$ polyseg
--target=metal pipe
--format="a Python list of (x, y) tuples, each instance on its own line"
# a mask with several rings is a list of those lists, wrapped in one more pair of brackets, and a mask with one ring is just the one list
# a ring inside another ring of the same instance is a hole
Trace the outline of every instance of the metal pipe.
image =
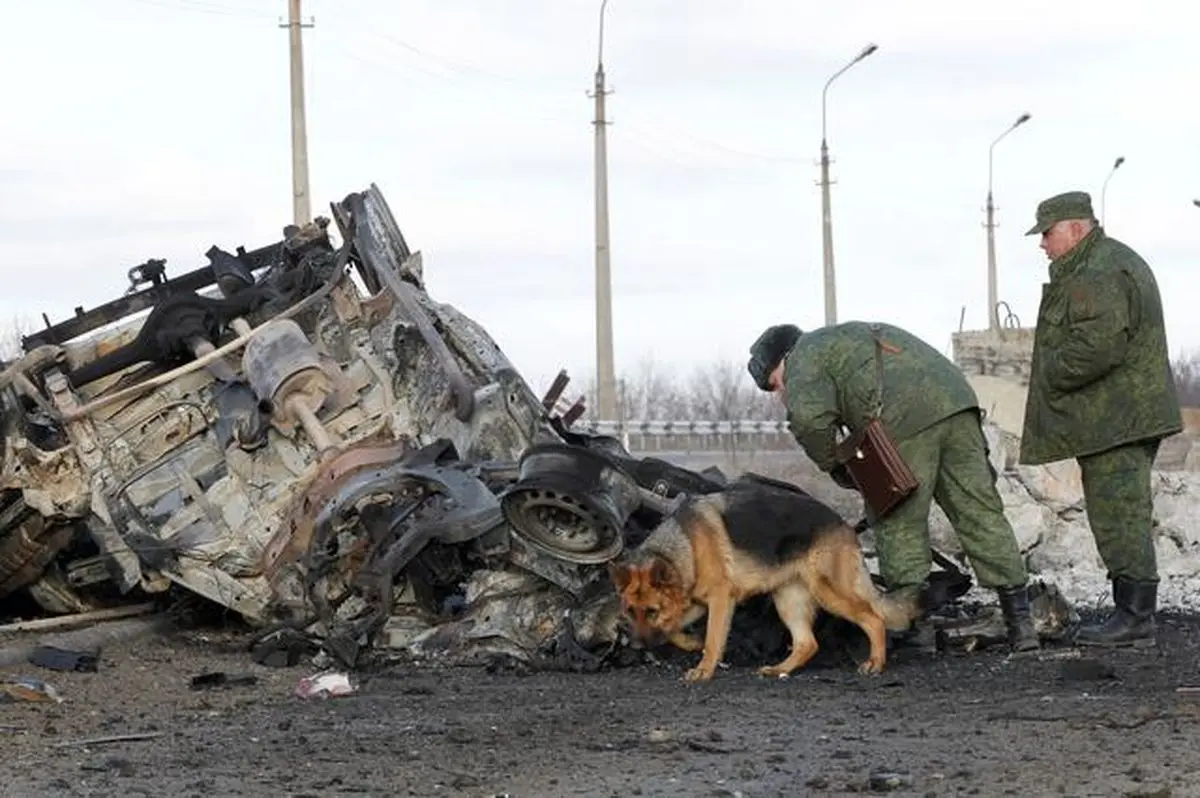
[(333, 446), (333, 442), (329, 434), (311, 408), (307, 405), (303, 396), (296, 395), (289, 398), (286, 404), (286, 409), (300, 424), (317, 450), (322, 453)]
[(276, 319), (292, 317), (314, 305), (329, 295), (346, 274), (345, 267), (351, 251), (353, 239), (346, 237), (337, 257), (335, 267), (328, 280), (313, 293), (305, 297), (275, 316), (209, 353), (169, 371), (108, 395), (102, 396), (61, 416), (65, 422), (71, 422), (89, 415), (104, 407), (137, 395), (205, 367), (227, 354), (239, 349), (247, 343), (253, 335)]

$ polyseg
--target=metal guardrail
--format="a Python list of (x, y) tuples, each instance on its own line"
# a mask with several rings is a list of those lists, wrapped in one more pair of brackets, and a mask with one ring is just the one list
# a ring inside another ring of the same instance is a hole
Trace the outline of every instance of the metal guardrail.
[(690, 435), (705, 435), (770, 434), (788, 432), (787, 421), (766, 421), (744, 420), (709, 421), (705, 420), (689, 421), (652, 421), (638, 420), (621, 422), (617, 421), (579, 420), (571, 428), (585, 433), (620, 436), (626, 434), (649, 436)]
[(650, 420), (638, 419), (621, 421), (609, 420), (581, 419), (567, 420), (583, 411), (561, 393), (567, 382), (566, 374), (562, 372), (543, 401), (550, 412), (564, 419), (573, 430), (583, 433), (604, 435), (616, 437), (628, 444), (629, 437), (633, 436), (642, 440), (660, 438), (682, 437), (703, 439), (697, 442), (701, 448), (706, 448), (712, 444), (711, 438), (736, 438), (742, 435), (758, 435), (763, 436), (787, 434), (790, 441), (790, 432), (786, 421), (749, 420), (745, 419), (721, 420)]

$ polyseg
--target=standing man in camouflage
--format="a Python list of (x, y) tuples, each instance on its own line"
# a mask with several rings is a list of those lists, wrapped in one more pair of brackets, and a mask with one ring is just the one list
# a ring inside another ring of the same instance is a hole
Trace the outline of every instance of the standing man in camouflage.
[(1169, 359), (1161, 301), (1155, 277), (1146, 262), (1128, 246), (1107, 236), (1094, 217), (1090, 195), (1075, 190), (1046, 199), (1036, 209), (1036, 223), (1026, 235), (1039, 235), (1050, 264), (1038, 314), (1020, 457), (1022, 464), (1042, 464), (1074, 457), (1079, 463), (1089, 524), (1098, 550), (1111, 578), (1115, 612), (1103, 623), (1078, 629), (1075, 640), (1082, 645), (1153, 645), (1158, 575), (1152, 528), (1151, 470), (1161, 439), (1181, 431), (1183, 426)]
[[(933, 567), (928, 525), (931, 501), (935, 499), (946, 513), (971, 562), (980, 585), (997, 590), (1012, 647), (1020, 652), (1040, 647), (1030, 614), (1025, 564), (998, 493), (983, 434), (977, 398), (962, 372), (946, 357), (909, 332), (891, 325), (848, 321), (804, 334), (792, 324), (776, 325), (767, 329), (750, 348), (749, 372), (760, 389), (777, 393), (786, 406), (790, 431), (816, 465), (844, 487), (853, 487), (835, 455), (838, 428), (861, 429), (876, 411), (882, 388), (882, 421), (919, 483), (918, 491), (881, 519), (866, 511), (875, 533), (881, 574), (890, 591), (921, 592)], [(882, 358), (882, 386), (876, 358), (877, 340)]]

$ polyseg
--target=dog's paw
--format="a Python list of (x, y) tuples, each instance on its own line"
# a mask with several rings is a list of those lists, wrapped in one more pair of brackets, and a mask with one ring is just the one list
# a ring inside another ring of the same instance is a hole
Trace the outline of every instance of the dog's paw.
[(884, 663), (876, 660), (868, 659), (860, 664), (858, 668), (858, 673), (862, 675), (878, 675), (882, 673), (884, 667)]
[(688, 670), (684, 675), (684, 680), (688, 682), (703, 682), (711, 680), (714, 674), (714, 668), (699, 665)]
[(693, 635), (679, 634), (671, 638), (671, 642), (678, 648), (686, 652), (692, 653), (701, 651), (704, 646), (704, 641)]
[(781, 668), (778, 666), (763, 666), (758, 669), (758, 674), (763, 677), (785, 679), (790, 676), (790, 672), (786, 669)]

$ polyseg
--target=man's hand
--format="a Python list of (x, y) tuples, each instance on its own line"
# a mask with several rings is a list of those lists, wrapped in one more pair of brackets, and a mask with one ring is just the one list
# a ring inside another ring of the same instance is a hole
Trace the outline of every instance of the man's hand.
[(836, 465), (829, 473), (832, 480), (842, 488), (850, 490), (859, 490), (850, 474), (849, 470), (843, 465)]

